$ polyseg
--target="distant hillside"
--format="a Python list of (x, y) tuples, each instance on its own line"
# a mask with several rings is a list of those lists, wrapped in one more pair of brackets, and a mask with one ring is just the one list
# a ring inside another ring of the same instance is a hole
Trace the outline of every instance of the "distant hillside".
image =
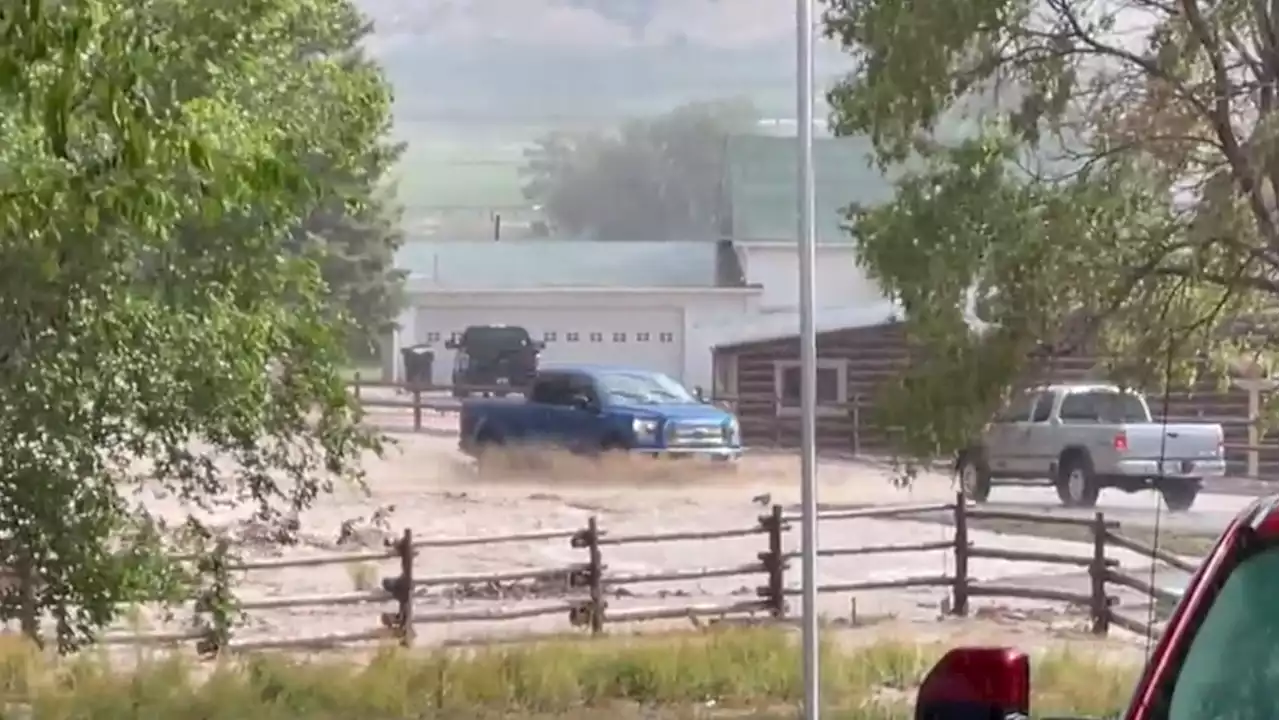
[[(748, 95), (770, 114), (789, 113), (794, 104), (794, 36), (790, 4), (752, 0), (454, 0), (415, 4), (402, 0), (363, 0), (362, 5), (376, 23), (372, 50), (384, 64), (397, 90), (397, 116), (406, 120), (493, 123), (615, 118), (624, 115), (662, 112), (683, 102), (717, 96)], [(836, 49), (823, 45), (819, 60), (819, 74), (829, 78), (848, 64)]]
[[(488, 233), (493, 211), (508, 217), (523, 204), (517, 174), (523, 145), (551, 128), (611, 125), (626, 116), (659, 114), (685, 102), (727, 97), (748, 97), (769, 117), (792, 117), (795, 101), (794, 4), (769, 0), (430, 0), (357, 0), (375, 24), (369, 50), (382, 62), (396, 91), (396, 134), (410, 145), (397, 176), (410, 227), (436, 227), (442, 213), (471, 232)], [(819, 44), (818, 73), (822, 86), (849, 65), (848, 59), (828, 44)]]

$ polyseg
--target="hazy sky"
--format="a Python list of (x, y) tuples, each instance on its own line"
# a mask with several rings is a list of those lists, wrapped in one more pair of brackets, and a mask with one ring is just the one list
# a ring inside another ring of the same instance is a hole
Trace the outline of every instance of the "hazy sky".
[(775, 0), (611, 0), (623, 6), (643, 5), (643, 29), (632, 28), (618, 13), (602, 13), (579, 5), (604, 3), (608, 0), (417, 0), (360, 0), (360, 5), (374, 18), (378, 29), (378, 44), (399, 44), (425, 35), (438, 42), (472, 42), (483, 39), (502, 39), (562, 48), (567, 45), (621, 47), (646, 44), (661, 45), (680, 38), (699, 45), (719, 47), (739, 47), (793, 36), (794, 4)]

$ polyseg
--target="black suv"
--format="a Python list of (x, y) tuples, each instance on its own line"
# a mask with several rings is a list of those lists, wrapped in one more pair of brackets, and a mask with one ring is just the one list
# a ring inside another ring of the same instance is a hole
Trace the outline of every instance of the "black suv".
[[(521, 391), (531, 383), (537, 372), (540, 353), (546, 344), (532, 339), (525, 328), (517, 326), (487, 325), (467, 327), (461, 335), (448, 341), (445, 347), (456, 350), (452, 377), (453, 397), (468, 397), (472, 392), (471, 387), (483, 387), (490, 388), (509, 387), (516, 392)], [(496, 390), (499, 396), (505, 395), (506, 391)]]

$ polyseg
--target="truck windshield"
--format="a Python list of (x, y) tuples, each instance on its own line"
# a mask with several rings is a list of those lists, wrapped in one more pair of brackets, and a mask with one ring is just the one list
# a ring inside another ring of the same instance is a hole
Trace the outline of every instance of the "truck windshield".
[(666, 375), (659, 373), (627, 372), (610, 372), (599, 374), (598, 379), (599, 386), (610, 402), (621, 403), (664, 404), (684, 404), (697, 402), (690, 392), (679, 383)]
[(471, 352), (478, 352), (503, 351), (524, 347), (529, 344), (530, 338), (526, 329), (522, 327), (506, 327), (495, 326), (491, 327), (472, 327), (465, 330), (460, 342)]
[(1278, 651), (1278, 606), (1280, 599), (1278, 588), (1280, 561), (1275, 543), (1271, 542), (1246, 556), (1227, 577), (1190, 643), (1168, 699), (1164, 720), (1249, 720), (1277, 717)]
[(1077, 420), (1088, 419), (1096, 422), (1113, 423), (1144, 423), (1150, 421), (1150, 416), (1141, 398), (1133, 393), (1109, 391), (1073, 392), (1064, 398), (1059, 415), (1064, 420)]

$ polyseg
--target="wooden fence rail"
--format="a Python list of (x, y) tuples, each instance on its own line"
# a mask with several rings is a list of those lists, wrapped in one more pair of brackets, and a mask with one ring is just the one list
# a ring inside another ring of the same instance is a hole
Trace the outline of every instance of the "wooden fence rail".
[[(374, 640), (394, 640), (405, 645), (413, 644), (417, 627), (434, 624), (509, 621), (562, 614), (570, 626), (598, 635), (615, 623), (713, 616), (727, 618), (750, 616), (782, 620), (788, 616), (787, 600), (801, 591), (787, 582), (788, 562), (800, 555), (784, 542), (797, 516), (777, 505), (751, 525), (713, 530), (609, 535), (592, 516), (584, 528), (538, 531), (479, 537), (417, 538), (407, 529), (384, 550), (341, 553), (298, 559), (270, 559), (221, 563), (218, 582), (231, 585), (231, 574), (398, 559), (398, 573), (381, 579), (379, 588), (318, 595), (253, 599), (235, 603), (238, 611), (260, 611), (294, 607), (391, 604), (375, 626), (363, 630), (307, 638), (233, 639), (234, 628), (223, 627), (219, 633), (206, 628), (132, 635), (109, 633), (99, 640), (108, 645), (174, 645), (195, 641), (204, 655), (274, 648), (320, 649)], [(1177, 570), (1195, 572), (1196, 563), (1119, 534), (1119, 525), (1097, 512), (1091, 519), (974, 508), (958, 494), (954, 502), (897, 505), (821, 511), (818, 519), (825, 523), (921, 517), (935, 521), (946, 513), (955, 531), (949, 540), (818, 549), (821, 558), (946, 551), (954, 559), (952, 574), (920, 574), (900, 578), (821, 583), (817, 591), (824, 594), (932, 587), (946, 590), (951, 614), (968, 616), (974, 598), (1014, 598), (1063, 603), (1087, 609), (1092, 632), (1105, 635), (1112, 625), (1140, 633), (1159, 632), (1159, 627), (1148, 628), (1147, 620), (1121, 615), (1110, 589), (1124, 588), (1150, 598), (1156, 608), (1176, 604), (1179, 595), (1121, 569), (1119, 561), (1106, 555), (1109, 548), (1119, 548)], [(606, 563), (606, 553), (613, 547), (646, 543), (704, 542), (762, 536), (764, 541), (755, 558), (740, 564), (634, 572), (613, 572)], [(583, 559), (554, 567), (466, 573), (429, 574), (431, 557), (422, 551), (471, 545), (563, 541)], [(1084, 552), (1068, 553), (985, 547), (970, 540), (970, 522), (984, 518), (1074, 525), (1088, 529), (1092, 541)], [(660, 606), (612, 607), (608, 598), (632, 594), (620, 592), (632, 586), (734, 577), (757, 577), (753, 599), (713, 603), (697, 602)], [(417, 605), (428, 590), (527, 581), (546, 583), (564, 596), (525, 601), (517, 598), (502, 607), (426, 609)], [(969, 569), (975, 558), (1036, 563), (1085, 570), (1088, 589), (1078, 591), (974, 580)], [(23, 628), (39, 627), (30, 621)]]

